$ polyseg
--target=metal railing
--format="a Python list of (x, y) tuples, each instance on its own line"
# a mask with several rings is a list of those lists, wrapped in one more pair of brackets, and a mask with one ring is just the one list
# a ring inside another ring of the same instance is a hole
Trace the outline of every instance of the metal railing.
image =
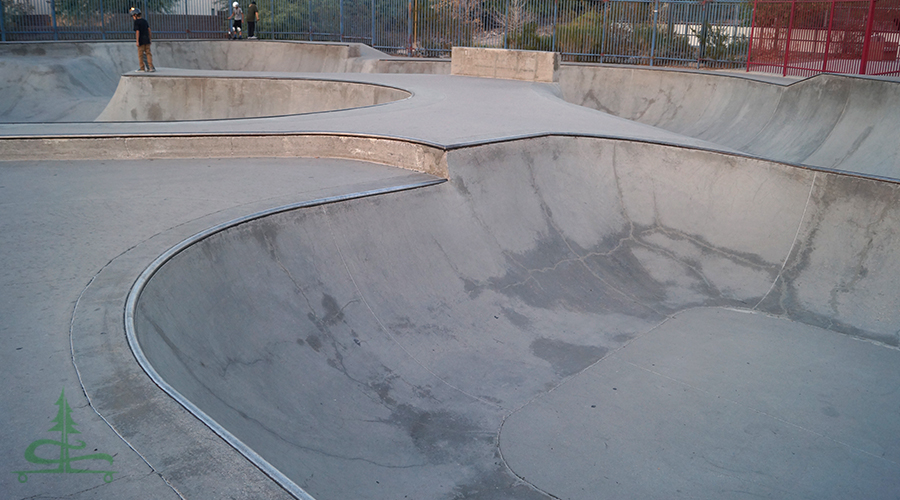
[(900, 0), (757, 0), (753, 19), (749, 69), (806, 76), (822, 72), (851, 73), (875, 75), (900, 74), (900, 61), (897, 56), (900, 42)]
[[(787, 73), (830, 71), (878, 73), (897, 73), (889, 58), (900, 36), (900, 0), (711, 0), (356, 0), (257, 0), (260, 13), (257, 36), (267, 39), (360, 42), (393, 54), (432, 57), (448, 57), (453, 46), (488, 47), (556, 51), (567, 61), (743, 68)], [(0, 38), (4, 41), (29, 40), (100, 40), (133, 38), (132, 20), (127, 13), (132, 5), (143, 9), (156, 39), (203, 38), (225, 38), (232, 0), (0, 0)], [(250, 0), (239, 0), (245, 11)]]

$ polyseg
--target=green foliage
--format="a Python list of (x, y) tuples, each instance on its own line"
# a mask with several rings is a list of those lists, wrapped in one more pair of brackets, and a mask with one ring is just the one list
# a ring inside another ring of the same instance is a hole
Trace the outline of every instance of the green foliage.
[(697, 35), (700, 43), (700, 58), (715, 61), (736, 61), (746, 57), (747, 50), (749, 42), (746, 37), (742, 36), (732, 39), (727, 33), (727, 27), (713, 26), (706, 22), (699, 31), (692, 28), (692, 32)]
[(669, 32), (665, 29), (651, 24), (644, 24), (635, 28), (635, 35), (631, 45), (634, 49), (632, 54), (650, 58), (651, 52), (650, 48), (653, 47), (653, 58), (684, 59), (690, 59), (693, 55), (693, 49), (690, 44), (689, 37)]
[(653, 17), (653, 2), (617, 2), (615, 3), (607, 3), (603, 4), (607, 12), (606, 19), (612, 23), (623, 23), (646, 24), (652, 23)]
[[(309, 30), (309, 2), (304, 1), (282, 0), (267, 1), (264, 5), (258, 0), (258, 6), (260, 10), (260, 19), (257, 25), (257, 30), (260, 36), (266, 33), (276, 32)], [(229, 12), (230, 6), (226, 4), (220, 8), (224, 11)], [(284, 39), (284, 35), (280, 35), (276, 38)]]
[[(567, 53), (588, 54), (601, 54), (601, 44), (604, 25), (603, 13), (599, 11), (590, 11), (577, 17), (571, 22), (557, 26), (556, 33), (558, 51)], [(582, 59), (581, 55), (576, 59)]]
[(538, 34), (537, 29), (537, 23), (533, 22), (528, 22), (522, 28), (511, 33), (507, 37), (507, 47), (511, 49), (530, 50), (550, 50), (552, 46), (552, 37)]
[[(256, 29), (262, 37), (274, 31), (277, 39), (320, 40), (339, 40), (341, 36), (341, 21), (343, 20), (345, 40), (368, 42), (372, 28), (372, 0), (344, 0), (340, 2), (333, 0), (258, 0), (260, 19)], [(397, 35), (398, 26), (402, 26), (402, 38), (406, 37), (407, 8), (405, 3), (401, 4), (387, 0), (375, 0), (375, 21), (376, 39), (382, 40), (390, 34)], [(230, 12), (230, 0), (219, 0), (221, 10)]]
[(24, 16), (34, 13), (34, 6), (21, 0), (2, 0), (3, 18), (4, 29), (7, 31), (12, 31), (17, 28), (16, 22)]
[(180, 0), (147, 0), (145, 5), (144, 0), (55, 0), (55, 4), (57, 16), (64, 18), (81, 18), (98, 14), (102, 12), (106, 14), (126, 14), (132, 6), (143, 10), (145, 15), (149, 13), (170, 13), (175, 5)]
[[(429, 57), (438, 57), (448, 55), (454, 45), (459, 46), (470, 46), (474, 44), (474, 36), (476, 31), (480, 26), (480, 21), (474, 13), (475, 3), (462, 0), (414, 0), (414, 23), (412, 29), (414, 37), (414, 54)], [(405, 11), (403, 17), (399, 16), (392, 20), (394, 29), (401, 29), (406, 26)], [(401, 40), (406, 38), (406, 32), (400, 34)]]
[(18, 16), (31, 14), (35, 11), (33, 5), (22, 0), (3, 0), (2, 4), (3, 6), (3, 16), (6, 21), (12, 16)]
[[(569, 23), (558, 26), (556, 32), (559, 52), (579, 54), (573, 57), (579, 61), (593, 61), (604, 55), (604, 60), (610, 61), (608, 54), (622, 57), (622, 63), (636, 57), (649, 59), (651, 55), (655, 58), (688, 60), (695, 58), (695, 50), (690, 44), (690, 37), (667, 30), (664, 25), (656, 25), (645, 20), (653, 14), (644, 10), (642, 5), (620, 5), (611, 7), (609, 11), (597, 10), (587, 12), (579, 16)], [(714, 39), (718, 49), (726, 42), (727, 37)], [(625, 21), (632, 15), (644, 22), (634, 24)], [(724, 35), (724, 32), (715, 31), (716, 35)], [(726, 44), (724, 50), (732, 48)]]

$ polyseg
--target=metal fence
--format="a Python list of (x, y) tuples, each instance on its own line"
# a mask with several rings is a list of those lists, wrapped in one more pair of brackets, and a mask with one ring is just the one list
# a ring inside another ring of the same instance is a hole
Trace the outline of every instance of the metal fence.
[[(300, 40), (361, 42), (390, 53), (432, 57), (448, 57), (453, 46), (494, 47), (557, 51), (568, 61), (725, 66), (742, 66), (746, 59), (752, 9), (747, 1), (721, 0), (710, 2), (687, 0), (632, 1), (624, 0), (257, 0), (261, 16), (256, 30), (260, 38)], [(224, 38), (231, 9), (231, 0), (0, 0), (0, 37), (3, 41), (42, 40), (128, 39), (134, 37), (128, 9), (135, 5), (143, 10), (156, 38)], [(249, 0), (239, 0), (245, 11)]]
[[(900, 0), (713, 0), (604, 0), (257, 0), (261, 16), (256, 31), (261, 39), (361, 42), (393, 54), (447, 58), (453, 46), (493, 47), (556, 51), (567, 61), (746, 68), (794, 74), (825, 71), (877, 74), (897, 73), (896, 49), (900, 32)], [(3, 41), (40, 40), (131, 39), (134, 35), (128, 9), (135, 5), (143, 10), (156, 38), (225, 38), (232, 0), (0, 0), (0, 37)], [(245, 11), (249, 0), (239, 0)]]
[(876, 75), (899, 74), (898, 47), (900, 43), (900, 0), (849, 0), (833, 1), (811, 0), (757, 0), (753, 19), (749, 65), (750, 69), (806, 76), (822, 72), (852, 73)]

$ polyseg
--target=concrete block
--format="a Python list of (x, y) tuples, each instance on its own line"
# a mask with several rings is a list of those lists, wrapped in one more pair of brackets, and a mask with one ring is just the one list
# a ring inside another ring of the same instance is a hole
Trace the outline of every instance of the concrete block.
[(457, 75), (553, 83), (559, 81), (559, 54), (552, 52), (462, 47), (452, 47), (451, 74)]

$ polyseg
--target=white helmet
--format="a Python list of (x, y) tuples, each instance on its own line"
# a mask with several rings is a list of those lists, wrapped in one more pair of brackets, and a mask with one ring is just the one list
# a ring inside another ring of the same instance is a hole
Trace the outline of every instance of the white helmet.
[(239, 3), (235, 1), (233, 4), (233, 8), (234, 6), (235, 8), (239, 6)]

